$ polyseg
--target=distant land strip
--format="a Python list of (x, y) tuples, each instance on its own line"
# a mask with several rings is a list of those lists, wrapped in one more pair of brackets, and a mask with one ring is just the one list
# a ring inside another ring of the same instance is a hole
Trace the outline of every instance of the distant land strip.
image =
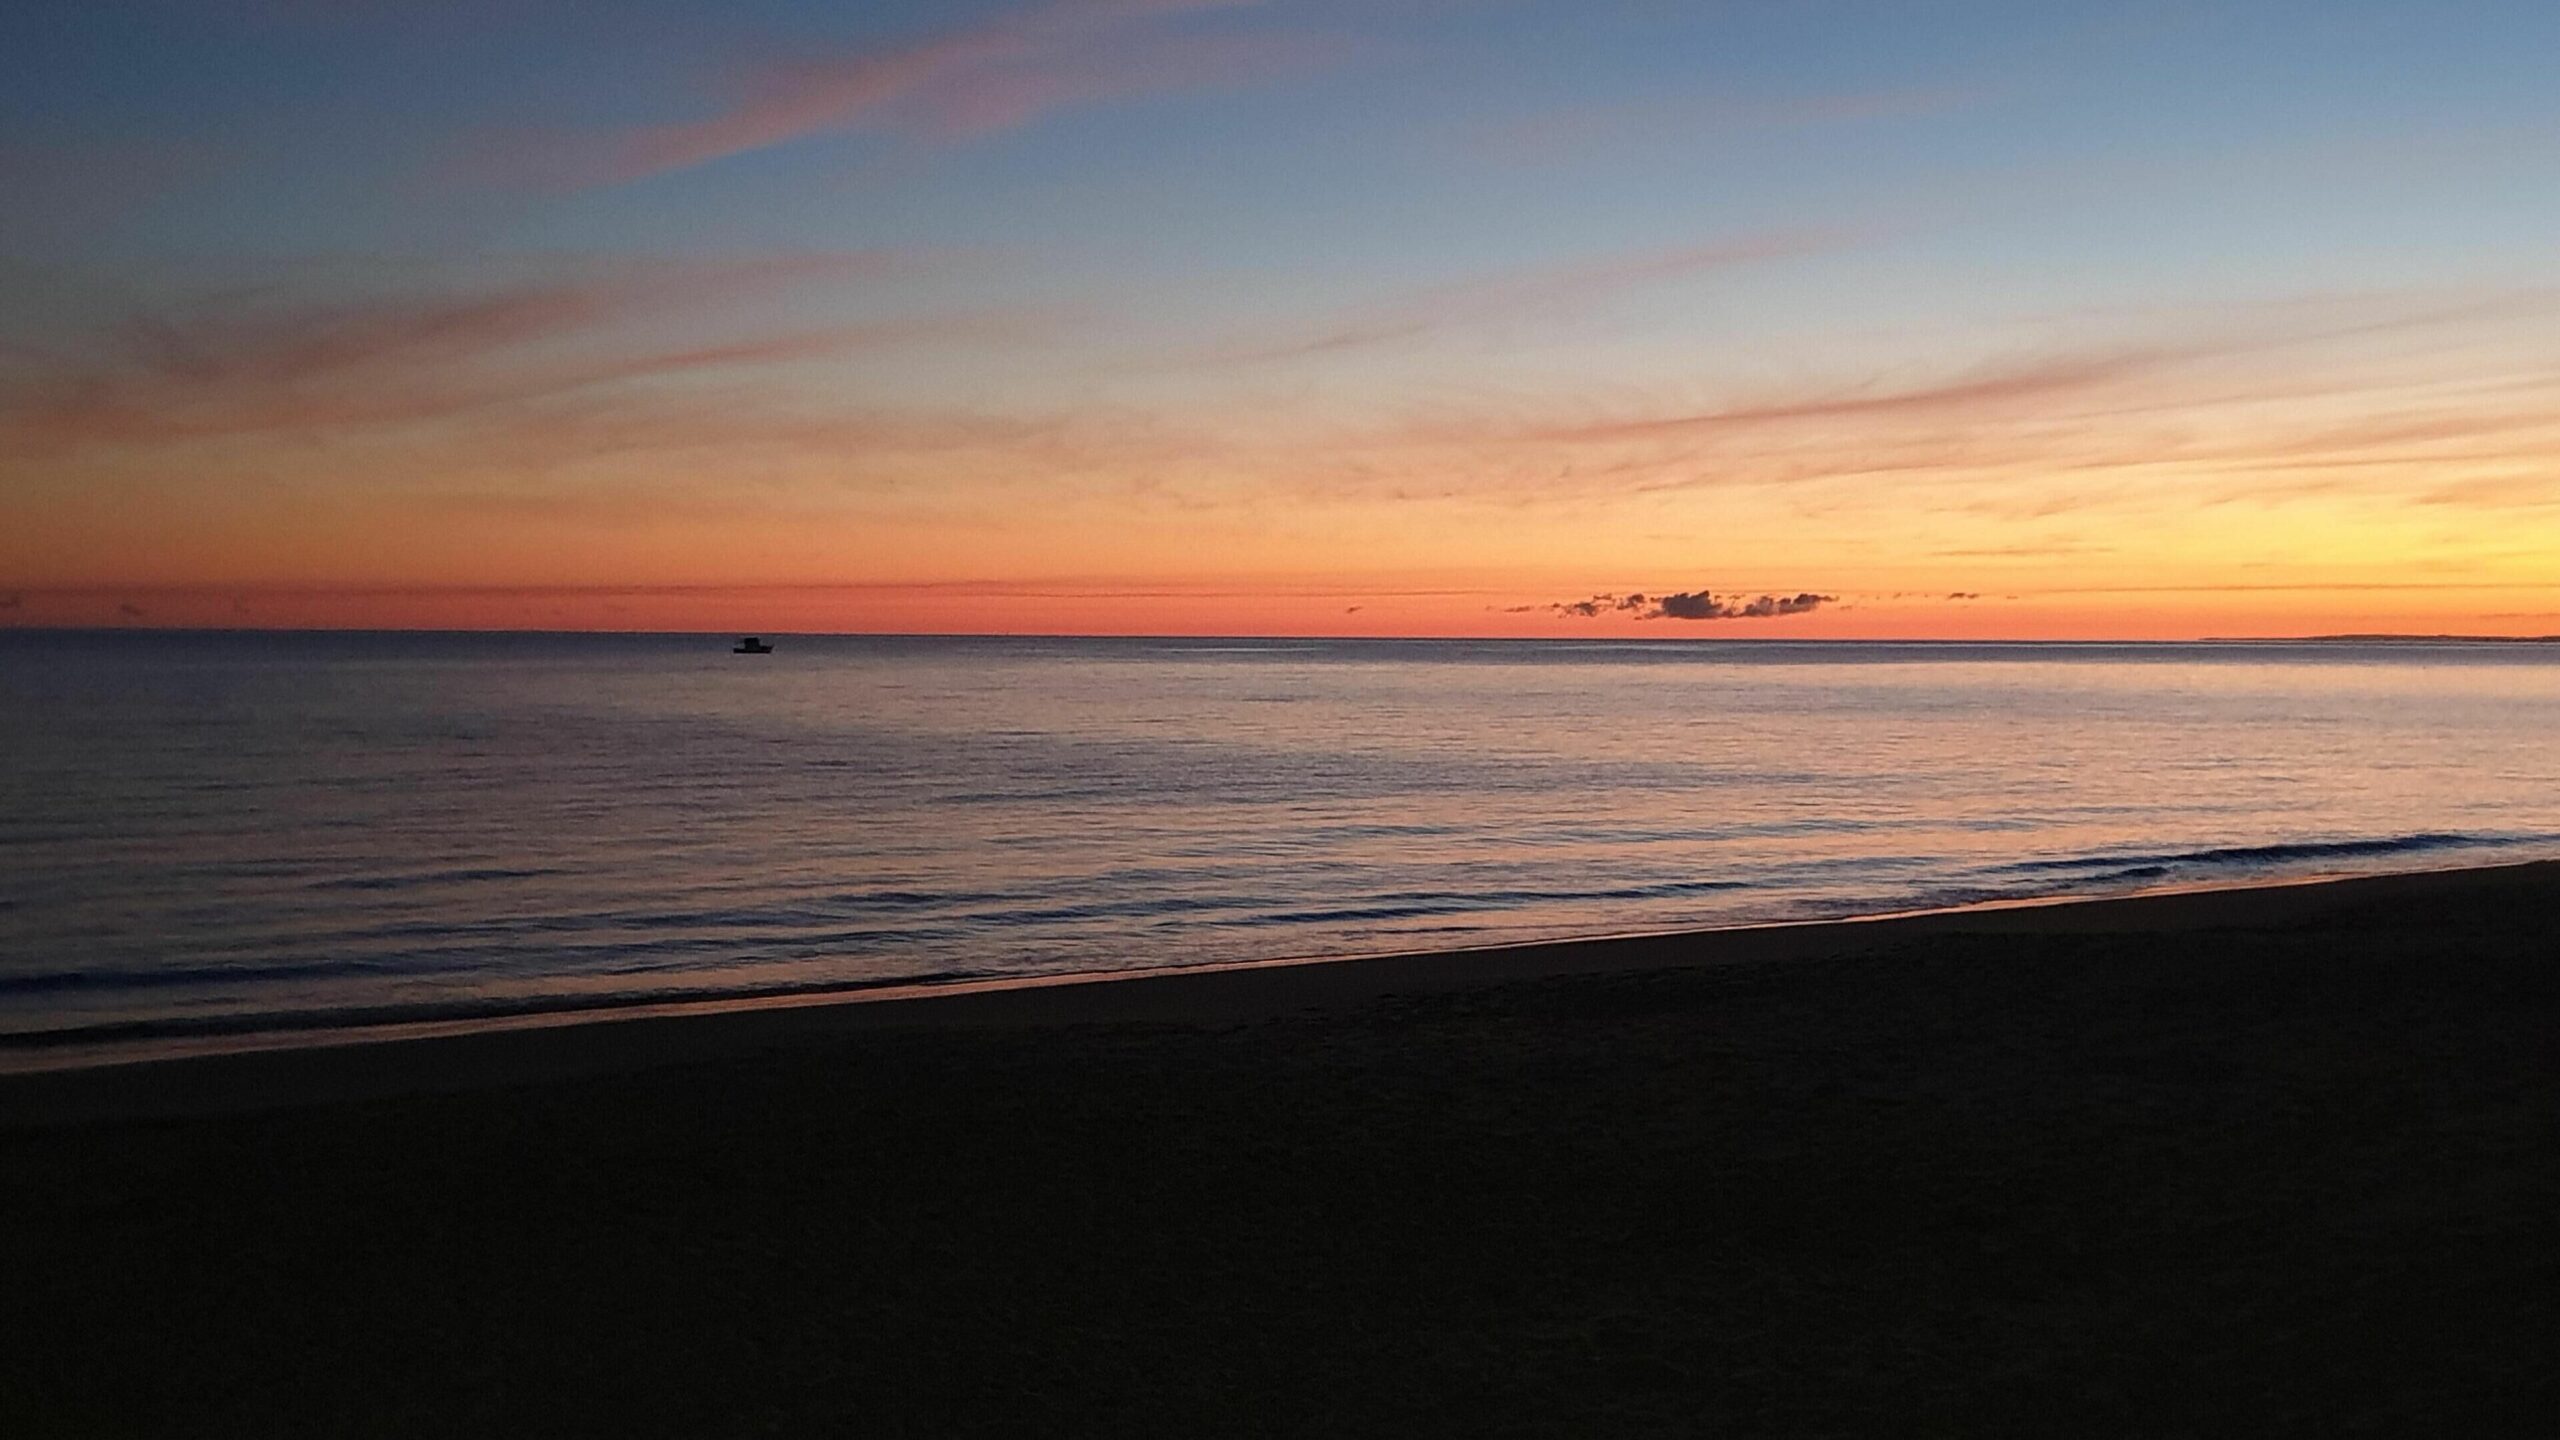
[(2493, 643), (2498, 644), (2543, 644), (2560, 643), (2560, 635), (2428, 634), (2381, 633), (2351, 633), (2289, 637), (2207, 637), (2206, 643), (2397, 644)]

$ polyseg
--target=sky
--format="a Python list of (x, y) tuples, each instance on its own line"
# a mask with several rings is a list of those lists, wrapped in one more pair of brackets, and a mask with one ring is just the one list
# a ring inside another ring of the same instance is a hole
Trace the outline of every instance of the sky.
[(659, 0), (46, 0), (0, 12), (0, 624), (1735, 638), (2175, 638), (2363, 632), (2560, 634), (2560, 7), (2543, 0), (2115, 0), (1106, 0), (669, 4)]

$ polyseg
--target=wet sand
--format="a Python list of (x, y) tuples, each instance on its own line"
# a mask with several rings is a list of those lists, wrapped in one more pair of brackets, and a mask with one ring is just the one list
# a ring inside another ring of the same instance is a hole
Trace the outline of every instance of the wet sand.
[(0, 1078), (0, 1434), (1932, 1434), (2541, 1433), (2560, 1402), (2548, 1337), (2560, 1333), (2560, 865), (2536, 865), (1892, 920), (1244, 970), (894, 1001), (657, 1018)]

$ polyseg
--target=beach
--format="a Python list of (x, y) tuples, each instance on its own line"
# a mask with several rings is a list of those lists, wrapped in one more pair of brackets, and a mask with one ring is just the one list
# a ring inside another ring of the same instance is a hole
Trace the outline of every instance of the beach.
[(2560, 865), (2546, 863), (2117, 899), (655, 1017), (0, 1077), (0, 1434), (1930, 1434), (2530, 1433), (2558, 1403), (2547, 1338), (2560, 1330)]

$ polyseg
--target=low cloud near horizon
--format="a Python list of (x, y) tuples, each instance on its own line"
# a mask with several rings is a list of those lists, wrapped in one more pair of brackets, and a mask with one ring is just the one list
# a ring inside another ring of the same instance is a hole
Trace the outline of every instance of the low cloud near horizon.
[(1578, 601), (1514, 607), (1515, 612), (1546, 611), (1582, 619), (1624, 613), (1643, 620), (1664, 619), (1694, 621), (1772, 618), (1809, 612), (1838, 600), (1839, 596), (1804, 592), (1793, 595), (1762, 594), (1751, 598), (1731, 595), (1720, 597), (1704, 590), (1654, 595), (1634, 591), (1623, 595), (1603, 593)]

